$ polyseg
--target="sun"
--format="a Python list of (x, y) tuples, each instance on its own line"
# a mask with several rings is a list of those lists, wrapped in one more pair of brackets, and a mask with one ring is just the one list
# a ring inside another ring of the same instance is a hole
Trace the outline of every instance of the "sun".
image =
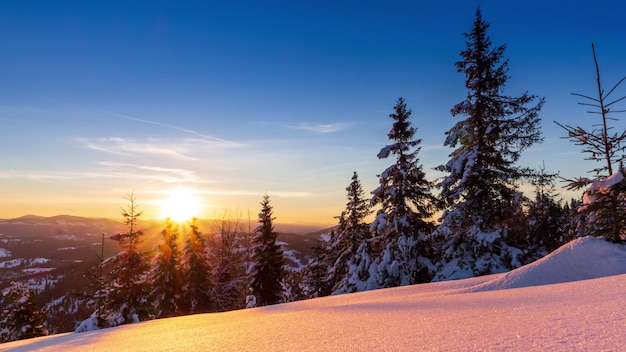
[(170, 218), (176, 222), (182, 222), (190, 220), (193, 218), (198, 216), (202, 206), (200, 199), (194, 191), (187, 189), (174, 189), (166, 192), (166, 197), (159, 201), (160, 211), (160, 218)]

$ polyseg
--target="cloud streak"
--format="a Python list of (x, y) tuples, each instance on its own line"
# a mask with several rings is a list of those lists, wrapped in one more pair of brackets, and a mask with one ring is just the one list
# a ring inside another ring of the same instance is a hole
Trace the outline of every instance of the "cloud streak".
[(90, 140), (83, 138), (78, 138), (78, 141), (83, 144), (86, 148), (110, 154), (130, 156), (134, 155), (143, 154), (173, 158), (181, 160), (197, 160), (197, 158), (187, 154), (183, 143), (169, 143), (166, 141), (151, 139), (144, 141), (139, 141), (117, 137), (109, 137)]
[(316, 123), (305, 122), (294, 125), (289, 125), (288, 128), (307, 131), (320, 134), (334, 133), (348, 128), (352, 124), (342, 122), (326, 124), (320, 123)]
[(193, 130), (177, 126), (150, 120), (142, 119), (126, 115), (104, 110), (100, 110), (100, 112), (129, 120), (142, 123), (155, 125), (187, 133), (203, 139), (221, 143), (230, 146), (239, 146), (239, 144), (235, 142), (218, 138), (204, 134), (198, 132)]

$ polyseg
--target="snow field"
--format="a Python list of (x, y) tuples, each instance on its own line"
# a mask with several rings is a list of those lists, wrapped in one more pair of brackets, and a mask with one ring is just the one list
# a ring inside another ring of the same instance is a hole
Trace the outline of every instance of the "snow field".
[(572, 242), (541, 260), (508, 273), (455, 281), (441, 282), (327, 297), (285, 304), (222, 313), (204, 314), (151, 321), (84, 333), (73, 333), (1, 344), (0, 351), (172, 351), (176, 350), (193, 351), (620, 351), (626, 344), (626, 252), (625, 247), (594, 238), (584, 238)]

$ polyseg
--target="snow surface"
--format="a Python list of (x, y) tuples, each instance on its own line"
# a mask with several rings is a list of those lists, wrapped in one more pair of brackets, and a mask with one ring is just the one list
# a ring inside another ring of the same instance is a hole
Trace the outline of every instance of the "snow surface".
[(582, 238), (568, 244), (541, 260), (508, 273), (455, 281), (441, 282), (320, 298), (304, 301), (223, 313), (204, 314), (150, 321), (97, 331), (65, 334), (1, 344), (0, 351), (302, 351), (620, 351), (626, 344), (626, 247), (594, 238)]
[(11, 257), (11, 252), (8, 250), (4, 248), (0, 248), (0, 258), (7, 257)]

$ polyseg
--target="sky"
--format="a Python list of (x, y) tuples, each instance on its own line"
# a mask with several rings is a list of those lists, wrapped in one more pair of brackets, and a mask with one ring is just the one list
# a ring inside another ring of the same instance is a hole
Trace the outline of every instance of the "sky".
[[(591, 2), (543, 1), (506, 2), (493, 0), (467, 1), (174, 1), (0, 1), (0, 128), (0, 219), (30, 214), (49, 216), (62, 214), (118, 218), (127, 194), (133, 193), (146, 218), (161, 217), (160, 205), (173, 193), (185, 191), (199, 203), (198, 217), (212, 218), (233, 212), (256, 218), (263, 195), (269, 194), (278, 223), (334, 224), (346, 204), (346, 188), (356, 170), (367, 195), (377, 186), (377, 177), (393, 160), (377, 160), (377, 152), (387, 143), (392, 121), (389, 117), (399, 96), (405, 99), (422, 148), (418, 156), (431, 181), (443, 176), (432, 169), (446, 162), (452, 149), (443, 146), (445, 134), (461, 117), (452, 117), (450, 109), (465, 98), (464, 76), (454, 66), (466, 44), (463, 33), (470, 31), (478, 5), (490, 26), (489, 34), (495, 45), (506, 44), (510, 78), (504, 93), (516, 97), (526, 91), (547, 99), (540, 114), (545, 142), (526, 151), (520, 163), (570, 177), (586, 176), (595, 165), (584, 159), (579, 147), (561, 138), (566, 133), (552, 121), (588, 127), (597, 122), (570, 92), (593, 95), (596, 91), (591, 42), (595, 43), (603, 81), (607, 89), (626, 74), (626, 48), (623, 44), (625, 3), (616, 0)], [(626, 85), (613, 94), (626, 95)], [(624, 121), (615, 121), (616, 128), (624, 129)], [(560, 189), (564, 199), (571, 195)]]
[(626, 340), (624, 329), (626, 317), (623, 307), (626, 284), (626, 252), (623, 245), (612, 244), (598, 238), (586, 237), (571, 242), (538, 261), (506, 273), (445, 282), (431, 283), (319, 298), (277, 305), (219, 313), (199, 314), (144, 322), (95, 331), (63, 334), (11, 342), (0, 345), (2, 351), (110, 351), (114, 350), (137, 351), (413, 351), (621, 351)]

